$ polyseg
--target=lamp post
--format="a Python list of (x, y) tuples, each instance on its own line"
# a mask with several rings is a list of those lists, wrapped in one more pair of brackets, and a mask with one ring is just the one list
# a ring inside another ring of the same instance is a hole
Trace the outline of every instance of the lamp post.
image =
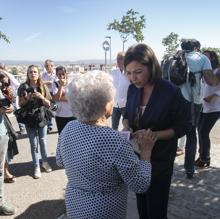
[(110, 49), (109, 48), (110, 54), (110, 72), (111, 70), (112, 65), (111, 60), (111, 36), (106, 36), (105, 38), (109, 39), (109, 43)]

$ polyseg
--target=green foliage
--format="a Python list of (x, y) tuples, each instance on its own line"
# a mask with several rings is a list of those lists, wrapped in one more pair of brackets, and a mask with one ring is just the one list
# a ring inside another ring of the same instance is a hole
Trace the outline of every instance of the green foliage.
[(169, 35), (162, 39), (162, 43), (164, 47), (165, 45), (166, 49), (164, 56), (168, 55), (173, 54), (177, 51), (177, 47), (178, 48), (180, 43), (179, 36), (179, 35), (173, 32), (172, 31)]
[[(1, 39), (8, 43), (10, 43), (10, 42), (8, 38), (4, 33), (0, 31), (0, 41)], [(1, 20), (2, 20), (1, 16), (0, 19)]]
[(205, 52), (203, 51), (208, 50), (216, 52), (217, 55), (220, 62), (220, 48), (212, 47), (204, 47), (200, 49), (202, 50), (200, 51)]
[(131, 9), (126, 12), (126, 13), (127, 14), (122, 17), (121, 21), (119, 21), (115, 19), (114, 20), (113, 22), (108, 24), (107, 29), (109, 30), (113, 30), (118, 31), (122, 40), (123, 44), (123, 52), (124, 50), (124, 44), (127, 42), (130, 35), (138, 42), (142, 42), (144, 39), (143, 32), (142, 34), (142, 29), (145, 28), (145, 23), (146, 21), (144, 15), (143, 15), (139, 17), (138, 18), (139, 12), (137, 12), (132, 9)]
[[(179, 35), (173, 32), (171, 32), (168, 36), (162, 39), (162, 45), (166, 47), (166, 51), (165, 52), (164, 57), (168, 55), (176, 53), (178, 47), (179, 47), (181, 40), (179, 39)], [(220, 61), (220, 48), (212, 47), (203, 47), (202, 49), (201, 47), (201, 52), (204, 52), (206, 50), (215, 51), (218, 56), (218, 57)]]

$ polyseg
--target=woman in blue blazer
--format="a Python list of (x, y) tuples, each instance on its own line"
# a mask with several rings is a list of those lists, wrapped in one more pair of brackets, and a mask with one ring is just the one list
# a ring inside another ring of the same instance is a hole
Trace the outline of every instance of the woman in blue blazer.
[(169, 192), (173, 170), (173, 166), (177, 147), (177, 139), (184, 135), (187, 131), (189, 119), (185, 101), (178, 87), (161, 78), (161, 69), (158, 61), (152, 49), (148, 46), (144, 44), (138, 44), (129, 48), (126, 53), (124, 62), (125, 70), (132, 83), (129, 87), (127, 97), (126, 111), (123, 123), (124, 125), (124, 129), (132, 130), (134, 138), (136, 138), (138, 144), (143, 144), (143, 135), (147, 135), (147, 129), (151, 129), (156, 140), (152, 153), (151, 159), (152, 165), (152, 181), (150, 187), (147, 192), (141, 194), (137, 194), (137, 205), (140, 219), (163, 219), (167, 218), (167, 211)]

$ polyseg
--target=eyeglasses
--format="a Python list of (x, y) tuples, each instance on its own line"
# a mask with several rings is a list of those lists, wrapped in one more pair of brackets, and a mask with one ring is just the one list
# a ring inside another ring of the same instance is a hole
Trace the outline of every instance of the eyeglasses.
[(37, 71), (31, 71), (28, 73), (37, 73)]

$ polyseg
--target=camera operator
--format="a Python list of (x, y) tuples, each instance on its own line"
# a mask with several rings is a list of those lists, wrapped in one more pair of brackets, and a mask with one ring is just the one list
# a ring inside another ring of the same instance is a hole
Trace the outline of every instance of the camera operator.
[(38, 141), (41, 149), (42, 164), (42, 168), (47, 172), (51, 172), (52, 170), (50, 166), (47, 161), (46, 143), (47, 127), (47, 121), (44, 117), (45, 117), (45, 111), (41, 111), (50, 107), (51, 98), (52, 99), (48, 89), (41, 79), (38, 67), (35, 65), (29, 65), (27, 72), (27, 77), (26, 82), (22, 84), (18, 89), (19, 103), (21, 110), (24, 109), (24, 113), (26, 110), (27, 116), (24, 121), (26, 128), (27, 134), (29, 138), (31, 149), (32, 157), (34, 165), (34, 178), (37, 179), (41, 177), (40, 163), (38, 156)]
[[(0, 106), (0, 213), (6, 215), (13, 215), (15, 212), (14, 208), (5, 203), (4, 198), (3, 190), (4, 174), (4, 168), (6, 153), (7, 153), (8, 143), (9, 138), (7, 134), (7, 130), (5, 125), (4, 122), (4, 118), (3, 114), (7, 111), (7, 107), (3, 106)], [(0, 99), (4, 99), (5, 98), (3, 94), (1, 88), (0, 90)]]
[(4, 73), (0, 72), (0, 90), (2, 91), (3, 97), (4, 98), (0, 98), (0, 107), (5, 107), (6, 114), (7, 113), (9, 113), (13, 111), (14, 110), (10, 107), (12, 102), (14, 101), (15, 97), (14, 98), (12, 87), (10, 85), (10, 81), (9, 79)]
[(18, 154), (18, 149), (16, 139), (17, 141), (17, 134), (6, 113), (10, 113), (14, 111), (13, 103), (13, 101), (14, 103), (16, 98), (14, 94), (13, 89), (10, 82), (11, 82), (8, 76), (2, 72), (0, 74), (0, 88), (4, 97), (0, 99), (0, 107), (4, 107), (4, 120), (7, 131), (7, 134), (9, 138), (8, 145), (5, 162), (4, 169), (4, 182), (7, 183), (12, 183), (16, 181), (16, 177), (11, 174), (9, 170), (9, 163), (12, 158), (13, 160), (14, 155)]
[[(2, 63), (0, 63), (0, 73), (4, 74), (8, 79), (9, 83), (13, 93), (14, 98), (15, 97), (12, 102), (12, 104), (14, 107), (14, 109), (17, 109), (18, 108), (17, 97), (16, 99), (17, 94), (17, 90), (20, 85), (20, 84), (13, 74), (9, 73), (6, 69), (6, 66)], [(20, 134), (24, 134), (25, 132), (25, 125), (22, 123), (18, 123), (20, 131), (19, 132)]]

